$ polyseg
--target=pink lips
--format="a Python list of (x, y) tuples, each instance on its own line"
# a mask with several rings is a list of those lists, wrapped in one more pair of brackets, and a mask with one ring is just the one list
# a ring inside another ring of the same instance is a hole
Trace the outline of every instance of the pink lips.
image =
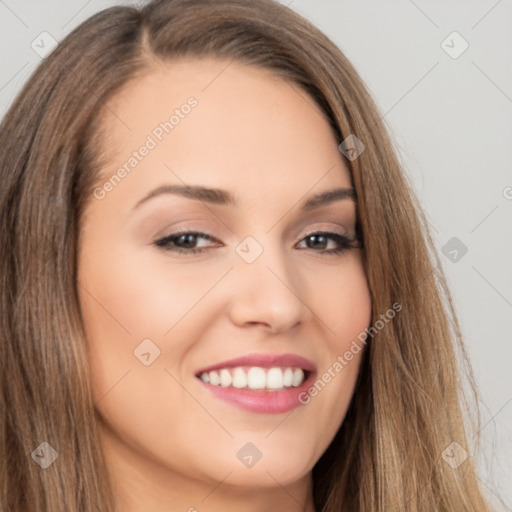
[(223, 368), (246, 367), (260, 367), (264, 368), (279, 367), (295, 367), (304, 369), (307, 377), (301, 386), (272, 391), (264, 390), (252, 390), (245, 388), (224, 387), (208, 384), (199, 379), (200, 383), (218, 398), (239, 408), (258, 413), (274, 414), (287, 412), (303, 404), (299, 399), (299, 395), (307, 390), (314, 380), (316, 373), (316, 367), (313, 362), (295, 354), (253, 354), (233, 359), (202, 368), (195, 373), (198, 378), (203, 373)]

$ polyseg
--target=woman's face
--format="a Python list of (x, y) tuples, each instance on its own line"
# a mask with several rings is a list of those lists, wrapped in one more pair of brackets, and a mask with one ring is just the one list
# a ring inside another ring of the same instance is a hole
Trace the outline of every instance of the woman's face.
[[(307, 202), (321, 193), (352, 187), (350, 175), (329, 124), (313, 100), (301, 89), (254, 67), (208, 59), (174, 62), (130, 83), (107, 107), (102, 126), (102, 141), (108, 160), (83, 218), (79, 257), (79, 294), (87, 332), (96, 407), (101, 419), (106, 455), (119, 471), (156, 482), (173, 478), (248, 487), (290, 486), (305, 480), (341, 425), (353, 393), (362, 351), (341, 367), (335, 364), (370, 321), (371, 302), (359, 249), (344, 247), (355, 237), (356, 207), (348, 194), (333, 194), (330, 200)], [(323, 380), (315, 396), (307, 394), (317, 380)]]

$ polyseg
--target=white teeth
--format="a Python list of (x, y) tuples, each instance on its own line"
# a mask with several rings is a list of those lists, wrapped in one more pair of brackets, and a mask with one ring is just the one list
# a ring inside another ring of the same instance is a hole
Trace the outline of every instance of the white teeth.
[(270, 389), (281, 389), (283, 386), (283, 371), (279, 368), (271, 368), (267, 374), (267, 387)]
[(247, 375), (248, 385), (249, 389), (264, 389), (266, 386), (266, 375), (264, 369), (259, 367), (251, 367)]
[(292, 380), (292, 386), (296, 387), (300, 385), (304, 380), (304, 373), (302, 369), (298, 368), (294, 370)]
[(243, 388), (247, 387), (247, 377), (245, 373), (242, 368), (235, 368), (233, 375), (232, 385), (236, 388)]
[(210, 384), (214, 385), (218, 385), (221, 383), (220, 380), (219, 374), (215, 371), (210, 371), (209, 374), (209, 378)]
[(287, 368), (284, 373), (283, 376), (283, 386), (289, 387), (292, 386), (293, 378), (293, 371), (291, 368)]
[(283, 368), (275, 367), (267, 369), (260, 367), (251, 367), (247, 369), (241, 367), (231, 368), (232, 369), (225, 368), (214, 371), (200, 373), (200, 377), (203, 382), (222, 387), (247, 388), (254, 390), (280, 390), (285, 388), (296, 387), (302, 385), (305, 379), (304, 371), (300, 368)]
[(220, 382), (221, 386), (226, 387), (230, 386), (232, 382), (232, 377), (228, 370), (226, 369), (222, 369), (220, 373)]

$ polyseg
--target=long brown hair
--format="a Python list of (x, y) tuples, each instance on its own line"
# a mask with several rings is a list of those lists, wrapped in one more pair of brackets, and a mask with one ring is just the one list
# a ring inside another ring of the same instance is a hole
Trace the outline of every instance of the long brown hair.
[[(453, 468), (442, 457), (453, 441), (469, 452), (465, 421), (478, 433), (479, 418), (476, 389), (446, 281), (431, 240), (426, 220), (403, 174), (385, 127), (360, 77), (339, 49), (313, 25), (291, 10), (271, 0), (155, 0), (140, 9), (116, 6), (94, 15), (67, 36), (33, 74), (3, 119), (0, 129), (0, 362), (1, 366), (0, 497), (4, 512), (83, 512), (90, 510), (114, 511), (114, 501), (100, 445), (90, 386), (86, 339), (78, 303), (76, 257), (82, 215), (93, 190), (106, 151), (99, 130), (102, 115), (116, 115), (104, 106), (126, 83), (170, 59), (211, 57), (239, 61), (271, 70), (308, 93), (324, 111), (340, 143), (353, 133), (366, 145), (358, 159), (347, 159), (357, 196), (358, 221), (363, 241), (363, 257), (372, 299), (372, 325), (395, 301), (403, 306), (399, 314), (367, 342), (354, 395), (341, 429), (313, 470), (315, 508), (320, 512), (458, 511), (481, 512), (489, 511), (478, 485), (473, 457)], [(49, 450), (45, 442), (58, 452), (58, 459), (45, 469), (34, 462), (34, 450)], [(471, 395), (467, 398), (462, 383), (469, 383)]]

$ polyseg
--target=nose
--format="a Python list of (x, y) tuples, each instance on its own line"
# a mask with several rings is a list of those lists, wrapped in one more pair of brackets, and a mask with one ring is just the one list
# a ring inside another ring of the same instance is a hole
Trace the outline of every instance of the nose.
[(298, 324), (307, 322), (312, 318), (313, 314), (308, 303), (311, 299), (307, 293), (307, 285), (295, 269), (291, 268), (291, 261), (285, 261), (285, 255), (279, 250), (266, 247), (257, 260), (251, 263), (240, 260), (235, 267), (233, 274), (233, 287), (230, 305), (230, 315), (232, 320), (237, 326), (244, 327), (252, 325), (260, 325), (273, 333), (285, 332)]

